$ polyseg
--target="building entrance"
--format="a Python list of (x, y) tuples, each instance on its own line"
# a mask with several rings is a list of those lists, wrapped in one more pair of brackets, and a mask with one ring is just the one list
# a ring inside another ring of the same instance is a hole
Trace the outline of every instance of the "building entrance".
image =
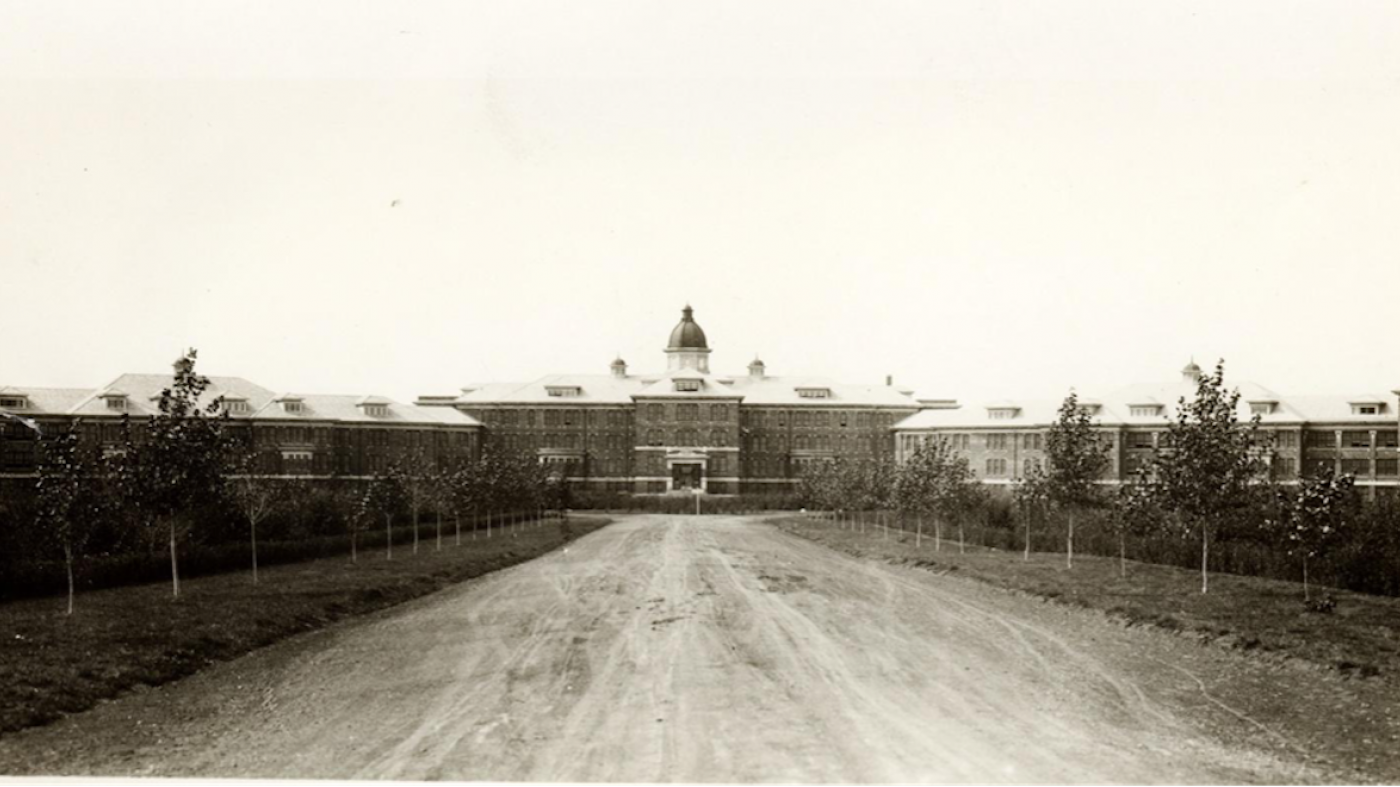
[(698, 463), (676, 463), (671, 465), (672, 481), (671, 491), (689, 490), (702, 488), (702, 465)]

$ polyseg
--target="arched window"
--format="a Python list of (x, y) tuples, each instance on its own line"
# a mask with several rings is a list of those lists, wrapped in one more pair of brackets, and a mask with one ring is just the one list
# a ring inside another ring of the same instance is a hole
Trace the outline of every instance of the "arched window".
[(661, 429), (651, 429), (648, 433), (648, 444), (651, 446), (661, 446), (663, 443), (663, 435)]
[(711, 437), (710, 444), (714, 446), (725, 446), (725, 433), (723, 429), (716, 428), (711, 431)]

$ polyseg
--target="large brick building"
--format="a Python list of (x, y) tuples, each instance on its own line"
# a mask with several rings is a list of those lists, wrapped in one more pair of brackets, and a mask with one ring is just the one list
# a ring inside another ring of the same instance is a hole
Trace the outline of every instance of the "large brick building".
[(549, 375), (530, 382), (486, 384), (464, 388), (459, 396), (422, 396), (417, 404), (459, 410), (484, 424), (487, 447), (536, 455), (585, 489), (643, 493), (697, 490), (722, 494), (788, 491), (794, 487), (805, 463), (830, 457), (871, 458), (893, 455), (892, 427), (922, 408), (911, 392), (886, 385), (849, 385), (818, 377), (771, 376), (760, 359), (749, 364), (747, 374), (728, 376), (711, 373), (707, 337), (687, 305), (666, 346), (666, 371), (635, 375), (621, 358), (613, 361), (607, 375)]
[[(1254, 383), (1231, 384), (1241, 392), (1238, 416), (1242, 421), (1259, 415), (1262, 432), (1271, 436), (1274, 454), (1271, 471), (1276, 480), (1287, 481), (1324, 470), (1355, 476), (1357, 485), (1373, 492), (1400, 487), (1400, 426), (1392, 396), (1370, 393), (1347, 396), (1283, 396)], [(1032, 467), (1045, 463), (1045, 434), (1057, 418), (1060, 400), (1001, 400), (970, 406), (921, 412), (896, 425), (896, 458), (903, 462), (919, 443), (936, 438), (946, 439), (967, 458), (977, 475), (989, 484), (1009, 484), (1025, 477)], [(1194, 362), (1187, 366), (1176, 383), (1130, 385), (1101, 397), (1079, 397), (1108, 444), (1110, 464), (1104, 479), (1111, 482), (1128, 478), (1151, 457), (1182, 397), (1193, 399), (1202, 371)]]
[[(307, 478), (364, 477), (385, 469), (394, 458), (414, 453), (439, 461), (479, 454), (481, 425), (461, 412), (404, 404), (380, 396), (277, 393), (241, 378), (215, 376), (203, 396), (202, 405), (221, 400), (235, 429), (241, 430), (258, 449), (264, 472)], [(0, 409), (37, 425), (46, 434), (60, 433), (77, 420), (84, 439), (112, 449), (120, 445), (122, 416), (129, 416), (139, 439), (140, 427), (155, 412), (162, 390), (172, 386), (173, 375), (126, 374), (95, 390), (0, 385)], [(38, 442), (34, 430), (18, 419), (0, 419), (0, 475), (22, 476), (34, 473)]]

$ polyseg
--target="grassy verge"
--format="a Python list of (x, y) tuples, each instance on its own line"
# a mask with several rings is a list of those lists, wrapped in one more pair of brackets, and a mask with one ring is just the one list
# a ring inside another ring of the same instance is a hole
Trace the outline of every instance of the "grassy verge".
[(1361, 678), (1400, 679), (1400, 600), (1331, 589), (1313, 589), (1336, 599), (1333, 613), (1310, 612), (1303, 604), (1302, 584), (1219, 573), (1211, 577), (1209, 594), (1201, 594), (1199, 573), (1168, 566), (1128, 562), (1126, 576), (1120, 576), (1117, 559), (1076, 555), (1073, 570), (1066, 567), (1064, 554), (1033, 553), (1027, 562), (1022, 554), (970, 546), (961, 554), (955, 541), (944, 540), (940, 551), (927, 532), (919, 548), (913, 533), (867, 526), (864, 532), (810, 515), (773, 517), (767, 521), (786, 531), (853, 555), (918, 566), (937, 572), (952, 572), (993, 585), (1073, 605), (1099, 610), (1132, 625), (1149, 625), (1176, 631), (1226, 647), (1299, 660)]
[(182, 582), (182, 596), (174, 601), (169, 584), (160, 583), (102, 590), (79, 595), (74, 616), (63, 615), (65, 598), (30, 599), (0, 604), (0, 733), (43, 724), (135, 688), (162, 684), (292, 635), (409, 600), (474, 577), (537, 557), (609, 523), (605, 517), (571, 517), (566, 525), (554, 520), (485, 539), (484, 534), (455, 546), (449, 536), (439, 553), (433, 541), (424, 541), (415, 557), (408, 544), (397, 544), (392, 562), (381, 552), (362, 551), (353, 565), (347, 555), (264, 569), (255, 587), (249, 573), (215, 575)]

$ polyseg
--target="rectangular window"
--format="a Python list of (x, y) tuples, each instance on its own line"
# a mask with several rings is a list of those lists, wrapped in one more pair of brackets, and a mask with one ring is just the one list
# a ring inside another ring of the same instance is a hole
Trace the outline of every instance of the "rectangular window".
[(1134, 417), (1150, 417), (1158, 415), (1160, 411), (1160, 407), (1155, 404), (1150, 406), (1130, 406), (1130, 415)]
[(986, 446), (988, 450), (1005, 450), (1007, 447), (1007, 434), (986, 434)]
[(1369, 431), (1347, 431), (1342, 433), (1342, 446), (1345, 448), (1371, 448), (1371, 441)]
[(1336, 448), (1336, 436), (1334, 431), (1308, 431), (1306, 435), (1307, 446), (1313, 448)]
[(1376, 476), (1382, 478), (1396, 478), (1400, 469), (1397, 459), (1378, 459), (1375, 464), (1376, 466)]
[(1400, 447), (1400, 433), (1395, 430), (1379, 430), (1376, 434), (1376, 441), (1377, 447), (1384, 448), (1395, 448)]
[(701, 390), (701, 380), (697, 379), (674, 379), (674, 390), (678, 392), (695, 392)]
[(1359, 477), (1369, 477), (1371, 470), (1369, 459), (1343, 459), (1341, 463), (1341, 473), (1352, 475)]
[(1281, 448), (1296, 448), (1298, 443), (1298, 433), (1293, 431), (1282, 431), (1274, 434), (1275, 440), (1275, 446)]

